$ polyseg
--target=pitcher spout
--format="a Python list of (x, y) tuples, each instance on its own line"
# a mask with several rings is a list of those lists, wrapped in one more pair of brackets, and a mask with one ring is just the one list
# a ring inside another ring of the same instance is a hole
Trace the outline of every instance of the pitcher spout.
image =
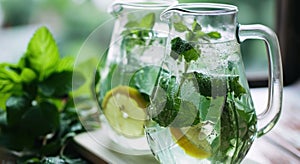
[(108, 8), (108, 12), (115, 16), (120, 14), (123, 10), (124, 8), (128, 8), (132, 10), (146, 10), (144, 9), (156, 10), (161, 8), (165, 8), (179, 3), (178, 2), (177, 0), (129, 0), (131, 1), (123, 0), (117, 0)]

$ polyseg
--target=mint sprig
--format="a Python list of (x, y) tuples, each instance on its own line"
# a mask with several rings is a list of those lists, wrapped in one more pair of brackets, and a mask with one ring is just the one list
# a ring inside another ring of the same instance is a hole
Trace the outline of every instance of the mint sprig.
[[(56, 158), (62, 161), (73, 160), (68, 158), (64, 150), (71, 138), (76, 134), (85, 131), (80, 123), (73, 103), (71, 90), (80, 87), (85, 81), (84, 76), (73, 71), (73, 58), (69, 57), (61, 58), (55, 41), (49, 30), (45, 27), (41, 27), (35, 32), (28, 45), (26, 52), (17, 64), (5, 63), (0, 63), (0, 94), (1, 98), (0, 105), (0, 146), (13, 151), (20, 152), (26, 152), (24, 155), (21, 153), (17, 162), (23, 163), (32, 162), (39, 163), (51, 158)], [(72, 87), (72, 79), (75, 74), (76, 82)]]
[(147, 42), (147, 39), (145, 38), (150, 38), (153, 36), (153, 32), (152, 30), (155, 24), (155, 13), (149, 13), (147, 14), (139, 20), (136, 19), (128, 21), (125, 25), (125, 29), (121, 34), (123, 38), (122, 45), (125, 47), (121, 47), (125, 49), (127, 53), (131, 52), (133, 48), (134, 48), (137, 46), (150, 46), (152, 43), (152, 41)]
[(198, 23), (196, 19), (194, 19), (194, 21), (191, 26), (191, 28), (190, 28), (183, 23), (185, 22), (182, 21), (174, 23), (173, 24), (174, 29), (178, 32), (182, 33), (186, 33), (186, 40), (190, 42), (196, 42), (200, 40), (198, 39), (202, 39), (208, 41), (211, 39), (219, 39), (221, 38), (221, 34), (219, 32), (215, 31), (208, 32), (204, 32), (202, 26)]

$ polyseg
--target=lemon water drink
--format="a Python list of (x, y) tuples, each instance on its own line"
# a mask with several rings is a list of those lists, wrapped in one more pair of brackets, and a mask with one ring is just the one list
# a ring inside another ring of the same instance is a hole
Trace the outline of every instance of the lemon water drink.
[(101, 119), (103, 123), (102, 126), (108, 127), (107, 134), (114, 144), (124, 151), (119, 152), (133, 155), (140, 154), (151, 153), (144, 134), (144, 124), (147, 117), (146, 108), (149, 104), (149, 95), (153, 88), (157, 77), (158, 69), (147, 69), (153, 66), (160, 66), (163, 58), (167, 37), (168, 25), (160, 20), (160, 13), (167, 7), (174, 3), (174, 0), (157, 0), (149, 2), (142, 0), (134, 1), (117, 1), (111, 6), (112, 14), (117, 17), (107, 57), (99, 64), (105, 65), (99, 69), (100, 81), (99, 91), (97, 96), (100, 108), (102, 112)]
[(146, 150), (150, 152), (144, 133), (144, 124), (147, 117), (146, 112), (146, 108), (149, 104), (149, 96), (153, 89), (158, 75), (159, 69), (158, 65), (160, 65), (165, 50), (166, 36), (162, 36), (155, 32), (147, 30), (145, 31), (138, 30), (137, 33), (143, 32), (144, 38), (128, 35), (122, 37), (121, 50), (119, 58), (107, 58), (107, 68), (100, 71), (101, 79), (99, 97), (100, 106), (103, 113), (102, 117), (102, 121), (107, 123), (109, 130), (109, 137), (118, 144), (124, 147), (128, 147), (141, 152), (132, 152), (136, 154), (142, 153), (142, 151)]

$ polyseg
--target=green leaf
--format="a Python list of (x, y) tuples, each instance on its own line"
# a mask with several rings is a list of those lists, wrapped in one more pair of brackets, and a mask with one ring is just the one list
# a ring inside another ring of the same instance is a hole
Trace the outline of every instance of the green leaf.
[(25, 55), (27, 61), (28, 61), (30, 68), (39, 73), (39, 79), (40, 81), (44, 79), (50, 75), (56, 68), (56, 66), (58, 63), (59, 57), (59, 53), (58, 48), (54, 39), (52, 35), (46, 27), (41, 27), (36, 31), (34, 35), (31, 39), (28, 45), (26, 54)]
[(207, 114), (206, 115), (205, 120), (209, 120), (213, 122), (217, 122), (219, 121), (222, 114), (222, 111), (225, 105), (226, 101), (225, 97), (223, 96), (220, 96), (216, 97), (210, 98), (210, 103)]
[(140, 26), (139, 22), (135, 21), (130, 21), (126, 23), (124, 27), (127, 28), (138, 28)]
[(136, 88), (141, 93), (145, 95), (146, 95), (146, 99), (148, 100), (152, 93), (159, 76), (167, 76), (167, 73), (157, 66), (147, 66), (140, 69), (133, 74), (131, 79), (129, 83), (129, 86)]
[(195, 19), (192, 25), (192, 31), (195, 32), (201, 31), (202, 29), (201, 25), (198, 23), (196, 19)]
[(155, 92), (155, 93), (151, 99), (152, 104), (153, 108), (152, 107), (150, 111), (148, 111), (151, 118), (155, 121), (161, 126), (166, 127), (170, 125), (176, 117), (178, 113), (180, 106), (181, 101), (177, 96), (178, 89), (178, 85), (176, 81), (176, 77), (174, 76), (168, 77), (162, 76), (160, 77), (159, 78), (159, 88), (158, 86)]
[(145, 15), (141, 20), (139, 24), (139, 27), (147, 29), (152, 29), (155, 23), (155, 13), (148, 13), (150, 14)]
[(1, 132), (0, 139), (0, 143), (1, 147), (4, 147), (10, 150), (21, 151), (25, 149), (23, 148), (33, 149), (34, 142), (34, 138), (24, 131), (22, 128), (18, 127), (8, 128), (7, 127)]
[(210, 32), (206, 34), (211, 38), (216, 39), (220, 39), (221, 38), (221, 34), (218, 32)]
[(195, 49), (196, 48), (190, 47), (186, 47), (188, 48), (189, 48), (189, 49), (183, 52), (182, 55), (183, 55), (186, 62), (191, 62), (193, 60), (195, 61), (201, 56), (199, 55), (200, 51)]
[(23, 129), (29, 134), (36, 137), (39, 136), (45, 135), (49, 133), (54, 132), (59, 126), (59, 114), (58, 110), (56, 106), (50, 103), (46, 102), (42, 102), (38, 105), (30, 108), (28, 110), (23, 116), (20, 124)]
[(236, 128), (238, 128), (234, 122), (236, 121), (234, 115), (235, 109), (231, 106), (235, 104), (233, 104), (229, 102), (226, 102), (222, 111), (221, 117), (220, 120), (221, 127), (220, 132), (220, 137), (216, 138), (217, 141), (219, 146), (215, 153), (213, 154), (216, 161), (226, 161), (228, 157), (229, 156), (225, 153), (230, 149), (234, 148), (237, 145), (233, 145), (230, 141), (237, 138)]
[(61, 148), (62, 144), (59, 140), (58, 140), (48, 143), (42, 147), (40, 151), (41, 153), (42, 154), (46, 156), (52, 156), (58, 154)]
[(171, 51), (172, 49), (170, 56), (176, 60), (177, 60), (179, 56), (183, 56), (186, 61), (187, 62), (191, 62), (193, 60), (197, 60), (200, 56), (201, 51), (196, 49), (188, 42), (183, 40), (179, 37), (177, 37), (171, 40)]
[(6, 104), (7, 116), (7, 120), (8, 126), (12, 127), (17, 125), (20, 124), (21, 119), (23, 116), (23, 115), (29, 107), (30, 105), (30, 101), (26, 98), (23, 96), (11, 96), (11, 97), (7, 99)]
[(52, 74), (38, 85), (40, 89), (42, 94), (48, 97), (59, 97), (67, 95), (73, 89), (75, 89), (84, 84), (85, 79), (83, 75), (81, 73), (77, 72), (68, 71), (65, 71), (61, 72), (56, 72)]
[(35, 80), (37, 77), (36, 73), (32, 70), (28, 68), (23, 68), (22, 72), (21, 73), (21, 78), (23, 82), (28, 84), (29, 83)]
[(196, 79), (197, 83), (195, 83), (195, 87), (196, 85), (199, 90), (199, 93), (204, 96), (209, 97), (225, 96), (227, 93), (227, 84), (230, 83), (228, 79), (224, 76), (216, 76), (208, 75), (201, 73), (197, 72), (193, 72), (194, 76)]
[(73, 56), (69, 56), (65, 57), (59, 60), (57, 65), (55, 73), (56, 72), (71, 71), (73, 71), (74, 60)]
[(184, 44), (183, 40), (179, 37), (177, 37), (171, 40), (171, 51), (172, 49), (170, 56), (175, 60), (177, 60), (183, 51), (184, 51), (181, 46)]
[(198, 39), (201, 38), (205, 37), (206, 35), (206, 33), (202, 31), (196, 31), (198, 32), (194, 32), (194, 37)]
[(0, 93), (0, 98), (1, 96), (0, 101), (0, 110), (5, 110), (6, 108), (6, 100), (12, 95), (9, 93)]
[(205, 97), (201, 95), (200, 96), (200, 101), (199, 99), (200, 104), (199, 105), (200, 117), (201, 121), (204, 121), (208, 119), (206, 119), (207, 117), (208, 111), (210, 110), (209, 107), (210, 109), (211, 99), (206, 97)]
[(169, 126), (176, 127), (185, 127), (198, 124), (200, 122), (199, 117), (199, 111), (194, 104), (188, 101), (181, 101), (180, 105), (178, 109), (178, 114), (177, 112), (176, 116)]
[(176, 22), (178, 23), (173, 23), (174, 29), (178, 32), (184, 32), (189, 30), (188, 27), (181, 22)]
[(134, 47), (135, 48), (137, 46), (145, 46), (146, 44), (145, 39), (144, 41), (143, 36), (139, 36), (138, 38), (132, 37), (124, 38), (122, 42), (122, 47), (124, 47), (124, 48), (128, 54), (129, 53), (130, 53)]
[(11, 69), (11, 65), (9, 64), (3, 63), (5, 64), (0, 64), (0, 93), (5, 94), (12, 93), (16, 93), (20, 92), (22, 87), (21, 84), (21, 77), (18, 73)]
[(231, 76), (233, 77), (229, 77), (229, 83), (230, 91), (233, 91), (234, 93), (234, 97), (239, 98), (241, 98), (242, 95), (246, 93), (246, 91), (239, 82), (239, 76)]

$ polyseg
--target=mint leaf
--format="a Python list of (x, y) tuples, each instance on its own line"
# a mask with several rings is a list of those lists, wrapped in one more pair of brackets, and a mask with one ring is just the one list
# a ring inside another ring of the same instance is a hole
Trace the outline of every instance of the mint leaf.
[(181, 22), (176, 22), (178, 23), (173, 23), (174, 29), (178, 32), (184, 32), (189, 30), (188, 27)]
[(135, 21), (130, 21), (126, 23), (124, 27), (127, 28), (136, 28), (140, 26), (139, 22)]
[(85, 79), (83, 75), (79, 73), (73, 74), (73, 72), (69, 71), (64, 71), (62, 72), (56, 72), (52, 74), (47, 78), (39, 84), (39, 89), (40, 87), (41, 92), (44, 96), (51, 97), (59, 97), (67, 95), (72, 89), (72, 81), (74, 78), (74, 82), (76, 82), (74, 88), (75, 88), (82, 85), (84, 83)]
[[(153, 36), (153, 32), (152, 29), (155, 23), (155, 13), (148, 13), (148, 14), (144, 16), (141, 20), (136, 20), (136, 18), (132, 19), (127, 18), (130, 20), (130, 21), (125, 24), (125, 28), (127, 28), (120, 34), (123, 36), (122, 45), (121, 44), (123, 50), (124, 48), (128, 54), (129, 53), (133, 51), (131, 50), (137, 46), (149, 46), (153, 43), (150, 41), (151, 42), (147, 42), (147, 38), (151, 37)], [(130, 17), (130, 15), (127, 16)]]
[(9, 127), (13, 127), (19, 124), (20, 124), (21, 118), (22, 120), (23, 115), (26, 111), (28, 107), (30, 107), (31, 104), (30, 104), (28, 99), (23, 96), (11, 96), (11, 97), (7, 99), (6, 103), (7, 119), (7, 123)]
[(235, 110), (232, 105), (235, 105), (230, 102), (226, 102), (222, 111), (222, 112), (220, 120), (221, 127), (220, 131), (219, 146), (219, 151), (215, 153), (214, 154), (215, 159), (218, 161), (226, 161), (228, 156), (225, 153), (231, 148), (235, 146), (236, 146), (234, 142), (233, 145), (230, 141), (233, 139), (236, 139), (237, 136), (236, 131), (238, 128), (236, 124), (235, 123), (236, 120), (233, 119), (235, 119), (234, 114)]
[(187, 62), (191, 62), (193, 60), (197, 60), (200, 56), (200, 51), (196, 50), (189, 42), (183, 40), (179, 37), (177, 37), (171, 40), (171, 51), (172, 49), (170, 56), (175, 60), (176, 60), (180, 57), (178, 56), (184, 57), (185, 61)]
[(57, 64), (55, 72), (69, 71), (73, 71), (74, 59), (72, 56), (68, 56), (66, 57), (65, 57), (59, 60)]
[(133, 74), (131, 79), (129, 83), (129, 86), (136, 88), (140, 93), (144, 94), (147, 100), (149, 100), (149, 97), (152, 93), (155, 85), (158, 79), (158, 76), (167, 76), (167, 75), (166, 71), (162, 70), (163, 69), (157, 66), (147, 66), (140, 69)]
[(34, 106), (28, 109), (28, 110), (22, 117), (22, 119), (20, 125), (26, 132), (32, 136), (40, 136), (45, 135), (54, 131), (59, 127), (59, 113), (57, 107), (51, 103), (45, 102), (41, 102), (38, 106)]
[(151, 118), (155, 121), (161, 126), (166, 127), (170, 125), (176, 117), (178, 113), (178, 111), (180, 107), (180, 102), (181, 100), (177, 98), (178, 84), (176, 83), (176, 79), (175, 75), (170, 77), (160, 77), (158, 86), (155, 92), (151, 98), (153, 107), (149, 112)]
[(124, 27), (128, 29), (135, 29), (139, 28), (148, 29), (146, 30), (152, 29), (155, 23), (155, 13), (148, 13), (148, 14), (141, 18), (141, 20), (137, 21), (139, 20), (132, 20), (127, 22)]
[(0, 98), (1, 96), (0, 101), (0, 111), (2, 111), (3, 109), (3, 112), (6, 108), (6, 103), (7, 99), (11, 96), (11, 93), (0, 93)]
[[(242, 94), (246, 94), (246, 90), (245, 89), (239, 82), (239, 76), (235, 75), (227, 76), (212, 76), (203, 74), (198, 72), (194, 72), (193, 74), (197, 81), (195, 84), (199, 90), (199, 93), (204, 96), (209, 97), (223, 96), (230, 92), (234, 93), (234, 97), (237, 98), (241, 98)], [(194, 76), (189, 73), (184, 75), (186, 79), (189, 76)]]
[(122, 46), (128, 53), (132, 51), (132, 49), (136, 47), (137, 46), (145, 46), (146, 44), (145, 40), (141, 38), (140, 39), (141, 35), (138, 35), (138, 38), (132, 37), (125, 37), (122, 42)]
[(37, 77), (36, 73), (32, 70), (28, 68), (23, 68), (21, 74), (21, 76), (22, 82), (27, 83), (27, 84), (35, 80)]
[(183, 52), (182, 55), (183, 55), (186, 62), (190, 62), (194, 60), (195, 61), (199, 58), (200, 54), (200, 51), (195, 49), (195, 48), (190, 45), (187, 45), (186, 49), (187, 50)]
[(233, 91), (234, 93), (234, 97), (237, 98), (241, 98), (242, 95), (246, 93), (246, 91), (239, 82), (239, 76), (232, 76), (234, 77), (229, 77), (229, 83), (230, 91)]
[(195, 19), (192, 25), (192, 31), (195, 32), (201, 31), (202, 29), (201, 25), (198, 23), (196, 19)]
[(221, 34), (218, 32), (210, 32), (206, 34), (211, 38), (216, 39), (220, 39), (221, 38)]
[(200, 116), (199, 111), (194, 104), (188, 101), (181, 101), (180, 104), (179, 108), (177, 110), (179, 111), (176, 113), (176, 117), (174, 118), (169, 126), (174, 127), (185, 127), (198, 124), (199, 122), (200, 124), (199, 114)]
[(27, 51), (25, 55), (26, 61), (28, 61), (29, 67), (38, 73), (39, 78), (38, 78), (40, 81), (44, 79), (50, 75), (56, 68), (56, 66), (59, 60), (59, 52), (55, 41), (52, 35), (48, 30), (46, 27), (41, 27), (36, 31), (34, 35), (31, 39), (28, 45)]
[(228, 90), (228, 84), (230, 85), (232, 82), (231, 77), (233, 76), (216, 76), (208, 75), (201, 73), (197, 72), (193, 72), (194, 76), (196, 79), (197, 83), (195, 83), (195, 86), (197, 86), (199, 90), (199, 93), (204, 96), (209, 97), (225, 96), (227, 94)]
[(148, 29), (152, 29), (155, 23), (155, 15), (154, 13), (150, 13), (146, 15), (141, 19), (141, 20), (139, 24), (139, 27), (142, 28)]
[(189, 29), (185, 24), (184, 26), (183, 22), (179, 22), (173, 23), (173, 25), (174, 29), (178, 32), (186, 32), (185, 37), (186, 37), (185, 39), (190, 42), (196, 42), (200, 39), (202, 39), (208, 41), (210, 40), (208, 39), (219, 39), (221, 38), (221, 34), (220, 33), (215, 31), (206, 33), (203, 31), (202, 30), (202, 26), (198, 23), (196, 19), (194, 19), (194, 21), (191, 26), (191, 29)]
[(199, 98), (200, 105), (199, 103), (199, 108), (198, 108), (200, 112), (199, 115), (200, 113), (200, 117), (201, 121), (203, 121), (207, 120), (207, 115), (210, 109), (211, 102), (211, 98), (208, 98), (200, 95), (200, 100)]
[(11, 68), (12, 65), (4, 63), (5, 64), (0, 64), (0, 93), (5, 94), (17, 94), (21, 92), (22, 87), (21, 83), (22, 79), (20, 75), (16, 71)]

